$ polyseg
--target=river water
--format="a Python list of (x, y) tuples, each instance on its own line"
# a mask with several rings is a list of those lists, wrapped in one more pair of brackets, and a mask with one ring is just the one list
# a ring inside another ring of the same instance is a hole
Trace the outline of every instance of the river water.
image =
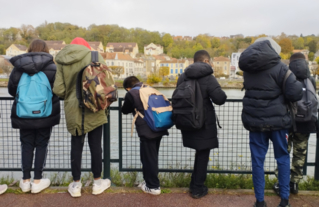
[[(209, 170), (231, 170), (240, 171), (251, 170), (251, 162), (248, 139), (248, 132), (242, 127), (240, 113), (241, 115), (242, 102), (228, 102), (223, 106), (216, 106), (216, 110), (222, 129), (218, 129), (219, 144), (219, 148), (212, 150), (210, 155)], [(139, 140), (135, 132), (131, 138), (131, 129), (132, 115), (122, 115), (122, 123), (118, 122), (119, 115), (118, 111), (111, 111), (111, 159), (117, 159), (122, 156), (122, 165), (123, 169), (139, 169), (141, 166), (139, 158)], [(0, 106), (1, 118), (0, 125), (2, 129), (0, 133), (0, 168), (20, 168), (20, 144), (18, 130), (11, 130), (10, 115), (11, 101), (1, 101)], [(194, 161), (194, 150), (183, 148), (179, 131), (173, 127), (169, 132), (169, 137), (164, 137), (161, 143), (159, 158), (159, 167), (162, 169), (176, 168), (181, 169), (191, 169)], [(70, 136), (65, 127), (64, 112), (62, 111), (60, 125), (53, 129), (46, 168), (70, 168), (69, 152), (70, 146)], [(265, 171), (274, 171), (275, 165), (271, 141), (270, 148), (265, 161)], [(312, 134), (309, 143), (309, 147), (308, 162), (314, 162), (316, 141), (315, 134)], [(229, 99), (242, 99), (245, 93), (237, 89), (224, 89)], [(83, 153), (82, 167), (90, 169), (90, 152), (86, 143)], [(159, 90), (170, 99), (174, 90), (173, 88), (160, 88)], [(119, 146), (119, 123), (122, 127), (122, 152), (120, 155)], [(0, 97), (10, 97), (6, 88), (0, 88)], [(313, 167), (308, 167), (307, 175), (314, 176), (314, 171)], [(9, 174), (16, 178), (21, 176), (21, 172), (12, 173), (11, 171)], [(119, 97), (124, 97), (126, 91), (119, 88)], [(8, 174), (0, 171), (0, 177)], [(119, 102), (115, 102), (112, 106), (117, 106)]]

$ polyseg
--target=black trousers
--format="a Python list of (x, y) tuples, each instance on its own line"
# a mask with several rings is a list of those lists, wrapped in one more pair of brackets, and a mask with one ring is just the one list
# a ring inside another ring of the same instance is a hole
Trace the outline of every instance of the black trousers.
[[(89, 132), (88, 133), (88, 141), (91, 154), (91, 168), (94, 178), (98, 178), (101, 177), (102, 169), (102, 150), (101, 146), (102, 132), (102, 126), (100, 126)], [(80, 180), (81, 176), (81, 165), (84, 142), (82, 142), (82, 136), (72, 136), (71, 145), (71, 165), (73, 180), (75, 181)]]
[(160, 185), (158, 177), (158, 155), (160, 144), (162, 137), (157, 138), (153, 139), (140, 138), (140, 156), (142, 164), (143, 177), (146, 183), (146, 186), (151, 189), (160, 187)]
[(45, 166), (48, 149), (49, 140), (51, 135), (52, 127), (47, 128), (37, 129), (20, 129), (21, 152), (22, 169), (23, 173), (23, 179), (31, 179), (31, 172), (34, 154), (34, 150), (36, 149), (35, 155), (34, 166), (34, 179), (42, 179), (43, 170)]
[(204, 184), (207, 174), (207, 167), (209, 159), (210, 149), (208, 149), (206, 150), (196, 151), (195, 158), (194, 167), (193, 172), (191, 178), (190, 189), (193, 194), (202, 193), (203, 191), (207, 191), (207, 187)]

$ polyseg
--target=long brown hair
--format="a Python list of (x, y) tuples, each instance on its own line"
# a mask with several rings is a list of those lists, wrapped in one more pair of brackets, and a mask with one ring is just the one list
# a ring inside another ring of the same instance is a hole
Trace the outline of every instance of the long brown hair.
[(49, 49), (46, 43), (45, 42), (45, 41), (38, 39), (36, 39), (32, 41), (28, 48), (28, 52), (44, 52), (49, 53)]

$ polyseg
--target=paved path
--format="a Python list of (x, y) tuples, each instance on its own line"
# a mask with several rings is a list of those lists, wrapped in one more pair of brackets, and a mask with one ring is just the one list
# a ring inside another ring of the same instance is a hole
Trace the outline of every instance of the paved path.
[[(255, 200), (254, 195), (248, 194), (229, 193), (229, 191), (224, 191), (224, 193), (219, 192), (211, 193), (200, 199), (194, 199), (189, 196), (188, 193), (176, 192), (162, 194), (159, 196), (154, 196), (137, 192), (122, 192), (110, 193), (110, 192), (95, 196), (88, 193), (82, 193), (82, 197), (78, 198), (72, 198), (67, 192), (51, 193), (41, 193), (36, 195), (30, 194), (21, 194), (7, 193), (0, 196), (0, 207), (39, 207), (43, 206), (48, 207), (58, 206), (69, 207), (77, 207), (86, 206), (99, 207), (97, 206), (124, 207), (136, 206), (139, 207), (169, 207), (173, 206), (176, 207), (180, 206), (185, 207), (209, 207), (251, 207)], [(291, 196), (290, 202), (293, 207), (319, 207), (319, 196), (304, 195), (300, 196)], [(274, 195), (264, 197), (269, 207), (277, 207), (280, 201), (280, 198)]]

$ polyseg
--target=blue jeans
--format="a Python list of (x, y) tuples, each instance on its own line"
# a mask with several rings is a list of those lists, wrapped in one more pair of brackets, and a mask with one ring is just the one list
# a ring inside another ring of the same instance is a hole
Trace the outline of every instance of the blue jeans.
[(252, 161), (252, 171), (254, 188), (256, 199), (260, 202), (264, 200), (264, 190), (265, 186), (264, 171), (264, 163), (266, 154), (268, 150), (269, 142), (269, 138), (273, 143), (274, 153), (278, 168), (278, 176), (280, 191), (281, 198), (288, 200), (289, 196), (290, 186), (289, 188), (290, 176), (290, 157), (287, 149), (288, 147), (288, 130), (277, 130), (279, 131), (261, 132), (250, 132), (250, 146)]

